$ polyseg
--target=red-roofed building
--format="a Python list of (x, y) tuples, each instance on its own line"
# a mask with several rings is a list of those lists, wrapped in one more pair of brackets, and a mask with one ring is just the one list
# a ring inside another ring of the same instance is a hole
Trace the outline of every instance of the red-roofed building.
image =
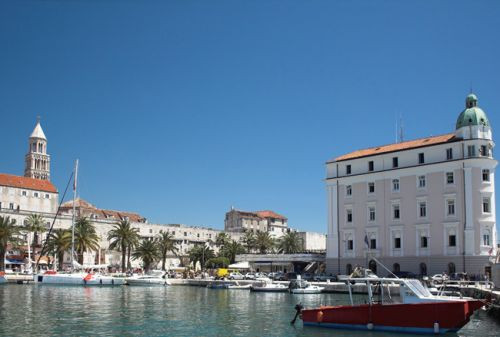
[[(121, 211), (102, 209), (98, 208), (86, 201), (79, 198), (75, 200), (75, 209), (77, 217), (86, 217), (93, 220), (99, 220), (118, 221), (127, 220), (134, 223), (146, 223), (146, 218), (138, 214), (139, 213)], [(70, 201), (63, 203), (60, 208), (60, 213), (64, 215), (73, 215), (73, 202), (71, 199)]]
[(264, 232), (269, 232), (272, 237), (279, 237), (289, 231), (288, 225), (286, 217), (270, 210), (256, 211), (252, 211), (252, 212), (233, 209), (226, 213), (225, 220), (225, 231), (230, 232), (243, 232), (246, 230), (250, 230), (255, 232), (259, 231)]
[(497, 235), (496, 230), (494, 172), (498, 162), (492, 157), (494, 144), (490, 124), (485, 112), (477, 106), (477, 98), (473, 93), (466, 97), (466, 105), (456, 122), (455, 132), (446, 134), (362, 149), (338, 156), (326, 163), (327, 173), (326, 179), (328, 215), (327, 255), (326, 264), (329, 272), (349, 274), (355, 265), (364, 265), (375, 271), (387, 272), (377, 268), (377, 259), (396, 272), (405, 270), (420, 275), (430, 275), (444, 272), (466, 272), (470, 274), (486, 274), (490, 269), (489, 257), (496, 254)]

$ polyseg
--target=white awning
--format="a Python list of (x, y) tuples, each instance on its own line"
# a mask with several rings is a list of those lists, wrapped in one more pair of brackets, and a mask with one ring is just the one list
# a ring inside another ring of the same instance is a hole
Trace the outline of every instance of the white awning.
[(248, 261), (242, 261), (244, 262), (240, 262), (232, 264), (228, 266), (228, 269), (250, 269), (250, 266)]

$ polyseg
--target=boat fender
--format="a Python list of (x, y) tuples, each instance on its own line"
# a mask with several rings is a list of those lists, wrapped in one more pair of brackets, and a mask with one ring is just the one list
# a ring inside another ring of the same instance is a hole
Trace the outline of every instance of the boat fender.
[(317, 314), (317, 321), (318, 323), (322, 323), (323, 319), (323, 313), (322, 311), (318, 311)]
[(434, 325), (434, 333), (439, 333), (440, 331), (439, 323), (437, 322), (435, 322)]
[(369, 330), (373, 330), (373, 323), (368, 323), (367, 326), (368, 331)]

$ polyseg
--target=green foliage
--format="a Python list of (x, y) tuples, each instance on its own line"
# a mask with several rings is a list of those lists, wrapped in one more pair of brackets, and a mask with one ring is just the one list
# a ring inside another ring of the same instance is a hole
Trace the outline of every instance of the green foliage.
[(83, 264), (83, 254), (88, 251), (97, 251), (99, 248), (99, 237), (97, 233), (93, 224), (85, 217), (79, 217), (75, 224), (75, 249), (77, 253), (78, 263)]
[(155, 240), (143, 239), (140, 243), (136, 248), (136, 249), (132, 255), (134, 259), (141, 259), (143, 263), (143, 267), (146, 272), (150, 270), (154, 263), (159, 260), (160, 256), (157, 243)]
[(26, 232), (30, 233), (34, 233), (31, 244), (34, 247), (37, 241), (38, 235), (38, 233), (42, 233), (46, 231), (47, 229), (44, 223), (44, 221), (43, 217), (39, 214), (31, 214), (26, 220), (23, 228)]
[(231, 242), (227, 243), (220, 249), (219, 253), (219, 257), (225, 257), (231, 262), (229, 263), (234, 263), (236, 255), (245, 253), (245, 249), (242, 244), (236, 241), (232, 240)]
[(14, 244), (18, 244), (19, 240), (18, 237), (21, 232), (21, 227), (15, 225), (16, 221), (7, 216), (5, 217), (0, 216), (0, 271), (5, 271), (5, 257), (8, 243)]
[(218, 234), (215, 241), (216, 246), (220, 249), (221, 249), (231, 241), (231, 240), (228, 234), (223, 232), (222, 232)]
[(108, 234), (107, 238), (110, 242), (109, 248), (113, 250), (117, 250), (121, 252), (122, 256), (121, 266), (123, 273), (126, 268), (126, 256), (130, 257), (131, 251), (138, 243), (140, 238), (139, 233), (139, 229), (131, 226), (130, 222), (126, 220), (123, 220), (118, 223), (114, 225), (112, 230)]
[(255, 249), (256, 243), (256, 237), (253, 231), (251, 230), (246, 230), (244, 234), (240, 240), (246, 250), (246, 253), (253, 253), (251, 252)]
[(198, 260), (201, 264), (201, 268), (204, 269), (207, 261), (212, 258), (216, 256), (213, 250), (203, 244), (201, 245), (197, 245), (193, 247), (188, 251), (188, 255), (190, 260), (194, 265)]
[(167, 256), (169, 251), (176, 255), (178, 251), (178, 248), (174, 239), (174, 235), (172, 233), (168, 232), (163, 232), (162, 231), (156, 239), (156, 240), (160, 254), (160, 256), (162, 263), (162, 270), (165, 270), (165, 265)]
[(46, 251), (41, 254), (52, 254), (57, 256), (58, 264), (60, 271), (63, 267), (64, 254), (70, 250), (71, 246), (71, 230), (65, 229), (54, 229), (47, 238)]
[(273, 239), (269, 234), (268, 232), (263, 232), (259, 231), (256, 235), (256, 242), (255, 244), (257, 249), (261, 254), (265, 254), (273, 248), (274, 244), (275, 244)]
[(209, 259), (206, 263), (206, 266), (209, 268), (226, 268), (229, 266), (230, 262), (228, 258), (223, 256), (219, 256), (221, 257), (217, 257)]
[(289, 254), (293, 254), (302, 252), (304, 250), (302, 238), (299, 236), (297, 232), (289, 232), (279, 239), (278, 244), (278, 250), (280, 253)]

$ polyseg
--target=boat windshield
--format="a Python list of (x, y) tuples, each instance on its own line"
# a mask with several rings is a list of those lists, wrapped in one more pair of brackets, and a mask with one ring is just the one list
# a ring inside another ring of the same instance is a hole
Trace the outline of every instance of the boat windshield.
[(423, 286), (419, 280), (414, 279), (410, 279), (405, 282), (409, 289), (410, 289), (419, 297), (427, 297), (431, 296), (431, 294), (428, 289)]

